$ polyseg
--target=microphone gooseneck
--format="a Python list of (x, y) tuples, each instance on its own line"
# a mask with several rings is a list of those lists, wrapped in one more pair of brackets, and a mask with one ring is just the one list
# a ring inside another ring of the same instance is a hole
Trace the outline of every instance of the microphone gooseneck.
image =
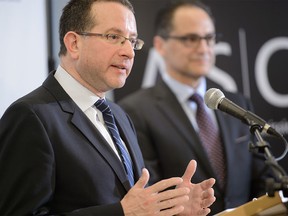
[(278, 136), (279, 134), (277, 131), (268, 124), (261, 118), (255, 114), (242, 108), (225, 97), (224, 93), (220, 90), (216, 88), (211, 88), (205, 93), (204, 100), (206, 105), (211, 109), (218, 109), (235, 117), (239, 119), (244, 123), (250, 126), (257, 125), (261, 126), (261, 131), (264, 131), (269, 134)]
[[(282, 190), (285, 197), (288, 197), (288, 177), (285, 171), (276, 161), (280, 160), (285, 157), (288, 151), (288, 144), (284, 137), (280, 134), (268, 124), (261, 118), (255, 114), (242, 108), (231, 101), (227, 99), (221, 90), (214, 88), (210, 88), (205, 94), (204, 99), (205, 103), (209, 108), (214, 109), (218, 109), (231, 115), (239, 119), (246, 124), (250, 126), (250, 132), (255, 134), (255, 135), (258, 140), (257, 145), (252, 145), (253, 149), (257, 149), (259, 153), (260, 152), (265, 152), (266, 162), (271, 168), (274, 173), (276, 181), (272, 178), (268, 178), (266, 181), (266, 187), (269, 197), (273, 197), (276, 190)], [(275, 159), (269, 149), (267, 143), (263, 139), (260, 134), (263, 130), (269, 134), (278, 136), (284, 141), (285, 145), (285, 150), (283, 154), (279, 158)]]

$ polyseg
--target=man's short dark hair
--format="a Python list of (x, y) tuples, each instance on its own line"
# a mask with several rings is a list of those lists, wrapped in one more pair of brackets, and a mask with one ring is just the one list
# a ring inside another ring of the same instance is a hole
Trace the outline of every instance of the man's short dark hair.
[[(121, 4), (125, 6), (129, 9), (134, 13), (134, 9), (132, 5), (129, 1), (130, 0), (70, 0), (66, 6), (63, 9), (59, 24), (59, 31), (60, 47), (59, 56), (64, 55), (66, 54), (67, 50), (64, 43), (63, 39), (66, 33), (70, 31), (80, 32), (87, 31), (88, 31), (94, 27), (96, 23), (90, 13), (92, 5), (96, 2), (116, 2)], [(106, 15), (109, 16), (109, 14)]]
[(210, 17), (214, 23), (214, 19), (211, 12), (210, 8), (202, 2), (197, 0), (193, 1), (186, 0), (182, 0), (174, 1), (176, 0), (168, 2), (158, 13), (157, 13), (155, 21), (155, 34), (164, 38), (168, 36), (173, 29), (173, 20), (175, 12), (178, 8), (187, 6), (190, 7), (197, 7), (203, 9)]

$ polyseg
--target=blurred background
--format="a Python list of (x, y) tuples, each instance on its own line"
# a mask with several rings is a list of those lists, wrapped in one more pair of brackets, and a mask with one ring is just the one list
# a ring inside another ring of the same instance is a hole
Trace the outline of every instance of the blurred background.
[[(216, 46), (216, 67), (211, 71), (210, 78), (226, 90), (241, 92), (252, 100), (255, 109), (255, 113), (263, 118), (287, 139), (288, 135), (288, 27), (287, 23), (288, 17), (288, 0), (203, 0), (211, 9), (216, 21), (216, 30), (220, 37)], [(59, 62), (58, 57), (59, 44), (58, 33), (58, 21), (63, 7), (69, 0), (0, 0), (0, 80), (0, 117), (12, 102), (40, 85), (50, 71), (56, 69)], [(132, 72), (128, 79), (125, 87), (111, 92), (108, 96), (116, 102), (123, 97), (140, 88), (154, 85), (161, 71), (162, 61), (152, 47), (155, 13), (169, 0), (131, 0), (135, 10), (137, 22), (139, 37), (145, 41), (144, 48), (140, 51), (136, 51), (136, 57)], [(278, 140), (268, 138), (273, 154), (277, 157), (284, 151), (284, 144)], [(288, 155), (278, 163), (288, 172)]]

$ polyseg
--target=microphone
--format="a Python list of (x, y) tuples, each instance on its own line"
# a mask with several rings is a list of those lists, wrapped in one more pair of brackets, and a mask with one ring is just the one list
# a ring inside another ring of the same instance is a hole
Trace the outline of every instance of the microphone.
[(211, 88), (205, 93), (204, 100), (206, 105), (211, 109), (218, 109), (231, 115), (239, 119), (244, 123), (250, 126), (257, 125), (261, 126), (261, 131), (263, 130), (267, 133), (273, 135), (278, 135), (278, 132), (268, 124), (261, 118), (255, 114), (242, 108), (231, 101), (225, 97), (225, 96), (221, 90), (215, 88)]

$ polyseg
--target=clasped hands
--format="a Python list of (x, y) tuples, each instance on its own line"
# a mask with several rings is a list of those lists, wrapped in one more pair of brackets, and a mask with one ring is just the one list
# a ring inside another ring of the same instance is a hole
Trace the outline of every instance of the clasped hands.
[[(140, 178), (133, 187), (132, 187), (121, 201), (121, 203), (125, 216), (142, 216), (147, 215), (171, 216), (176, 215), (183, 216), (206, 215), (210, 213), (210, 207), (215, 201), (214, 190), (212, 187), (215, 183), (215, 179), (211, 178), (196, 184), (191, 183), (191, 179), (196, 170), (197, 164), (195, 160), (191, 160), (188, 165), (182, 178), (178, 177), (169, 178), (158, 182), (150, 186), (145, 188), (149, 180), (149, 174), (148, 170), (144, 168)], [(176, 189), (167, 189), (174, 186)]]

